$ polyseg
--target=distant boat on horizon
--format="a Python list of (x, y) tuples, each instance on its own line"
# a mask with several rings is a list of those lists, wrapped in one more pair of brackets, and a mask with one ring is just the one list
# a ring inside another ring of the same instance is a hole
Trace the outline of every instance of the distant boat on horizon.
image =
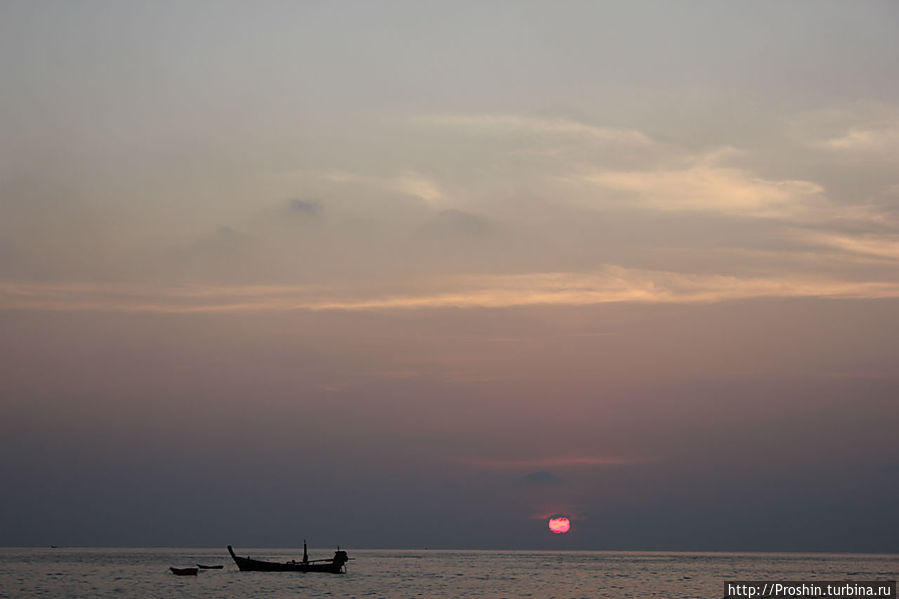
[(332, 558), (313, 560), (308, 560), (307, 546), (304, 540), (303, 560), (299, 562), (292, 560), (288, 562), (272, 562), (253, 559), (249, 557), (244, 558), (236, 555), (231, 545), (227, 546), (228, 551), (240, 571), (298, 572), (316, 572), (340, 574), (345, 573), (346, 569), (345, 565), (350, 559), (345, 551), (340, 550), (339, 547)]

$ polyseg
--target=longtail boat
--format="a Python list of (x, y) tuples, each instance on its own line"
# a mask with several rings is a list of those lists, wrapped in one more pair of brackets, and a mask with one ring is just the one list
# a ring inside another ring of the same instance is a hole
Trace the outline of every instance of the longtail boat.
[(194, 567), (190, 568), (181, 568), (169, 567), (173, 574), (180, 576), (196, 576), (198, 573), (198, 568)]
[(243, 571), (297, 572), (319, 572), (339, 574), (346, 572), (345, 564), (350, 560), (346, 552), (338, 549), (335, 553), (333, 558), (314, 560), (309, 560), (305, 541), (302, 561), (278, 562), (272, 562), (236, 556), (232, 546), (227, 546), (228, 551), (239, 569)]

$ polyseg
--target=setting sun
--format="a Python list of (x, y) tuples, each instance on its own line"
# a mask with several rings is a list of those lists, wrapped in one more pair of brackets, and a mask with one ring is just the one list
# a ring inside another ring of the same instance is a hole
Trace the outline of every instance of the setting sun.
[(567, 533), (570, 529), (570, 521), (567, 517), (550, 518), (547, 525), (551, 531), (556, 534), (560, 534)]

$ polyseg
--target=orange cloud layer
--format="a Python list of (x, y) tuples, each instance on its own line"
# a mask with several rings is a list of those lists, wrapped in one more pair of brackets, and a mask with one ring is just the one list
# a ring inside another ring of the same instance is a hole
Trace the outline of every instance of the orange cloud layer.
[(610, 266), (597, 271), (451, 277), (440, 279), (397, 283), (395, 293), (373, 292), (359, 285), (273, 286), (258, 285), (161, 287), (138, 285), (0, 283), (0, 309), (72, 311), (111, 311), (169, 313), (203, 313), (252, 311), (325, 310), (359, 311), (438, 308), (497, 308), (534, 305), (586, 305), (606, 303), (683, 303), (716, 302), (745, 299), (808, 297), (854, 299), (899, 298), (899, 281), (856, 281), (819, 277), (745, 277), (651, 271)]

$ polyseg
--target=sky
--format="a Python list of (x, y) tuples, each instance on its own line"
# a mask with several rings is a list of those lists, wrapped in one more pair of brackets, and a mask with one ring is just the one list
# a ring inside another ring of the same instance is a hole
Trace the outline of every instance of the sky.
[[(899, 552), (899, 20), (895, 2), (376, 2), (6, 2), (0, 3), (0, 511), (0, 546), (151, 546), (326, 547)], [(571, 520), (570, 532), (553, 535), (546, 522), (561, 515)]]

